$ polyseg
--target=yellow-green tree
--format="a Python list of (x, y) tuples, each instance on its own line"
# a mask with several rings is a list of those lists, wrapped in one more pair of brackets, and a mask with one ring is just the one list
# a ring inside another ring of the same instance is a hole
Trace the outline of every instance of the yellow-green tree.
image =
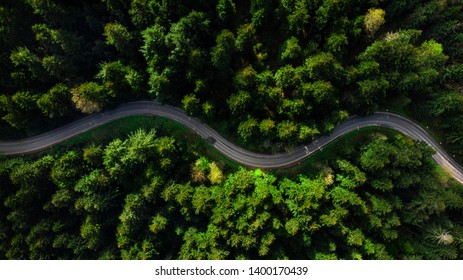
[(369, 35), (370, 36), (374, 36), (374, 35), (385, 22), (385, 11), (381, 9), (377, 8), (370, 8), (364, 18), (364, 25), (366, 30)]

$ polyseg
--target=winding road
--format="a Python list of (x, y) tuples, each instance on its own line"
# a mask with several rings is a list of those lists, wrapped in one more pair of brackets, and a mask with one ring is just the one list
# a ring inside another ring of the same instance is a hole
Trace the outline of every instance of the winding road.
[(272, 155), (253, 153), (235, 145), (220, 135), (210, 127), (193, 117), (188, 116), (183, 110), (170, 106), (148, 101), (139, 101), (125, 104), (113, 110), (89, 116), (49, 132), (28, 138), (14, 141), (0, 141), (0, 154), (9, 155), (18, 155), (31, 154), (45, 149), (94, 128), (121, 118), (140, 115), (147, 116), (160, 116), (176, 121), (189, 128), (205, 139), (220, 152), (229, 158), (243, 165), (253, 168), (271, 169), (284, 167), (296, 164), (324, 147), (331, 142), (352, 131), (371, 126), (380, 126), (396, 130), (418, 141), (424, 141), (437, 152), (433, 155), (434, 160), (443, 168), (449, 172), (456, 180), (463, 184), (463, 168), (454, 161), (444, 150), (424, 129), (414, 122), (406, 118), (393, 113), (381, 112), (365, 117), (354, 116), (337, 126), (330, 136), (321, 137), (306, 146), (300, 146), (291, 152)]

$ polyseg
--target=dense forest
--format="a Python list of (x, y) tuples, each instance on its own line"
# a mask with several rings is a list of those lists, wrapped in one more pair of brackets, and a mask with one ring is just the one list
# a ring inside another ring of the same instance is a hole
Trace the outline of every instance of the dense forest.
[[(23, 138), (51, 130), (87, 115), (108, 110), (128, 101), (152, 100), (177, 106), (215, 128), (228, 138), (248, 149), (263, 152), (280, 152), (330, 133), (338, 124), (354, 114), (366, 115), (378, 110), (394, 111), (415, 119), (431, 130), (448, 151), (462, 162), (463, 156), (463, 0), (370, 0), (283, 0), (219, 1), (143, 0), (60, 1), (56, 0), (3, 0), (0, 4), (0, 140)], [(0, 258), (17, 259), (288, 259), (463, 259), (463, 187), (451, 178), (431, 160), (432, 148), (395, 133), (365, 131), (361, 140), (341, 145), (325, 159), (313, 163), (294, 174), (240, 167), (191, 145), (187, 139), (172, 134), (168, 127), (157, 125), (99, 141), (82, 142), (32, 156), (0, 158)]]
[(463, 255), (463, 226), (461, 222), (463, 211), (463, 187), (438, 169), (429, 156), (433, 151), (424, 143), (418, 143), (398, 134), (370, 133), (355, 145), (344, 145), (332, 160), (320, 160), (311, 165), (312, 172), (302, 172), (290, 178), (257, 169), (249, 170), (242, 167), (230, 168), (199, 154), (185, 141), (173, 139), (167, 130), (159, 127), (154, 129), (139, 129), (122, 139), (112, 140), (103, 144), (90, 143), (82, 149), (64, 149), (35, 158), (14, 158), (3, 161), (0, 166), (2, 212), (7, 214), (0, 217), (0, 257), (12, 259), (151, 259), (155, 258), (204, 259), (419, 259), (461, 259)]
[(188, 113), (202, 118), (251, 148), (265, 150), (266, 146), (251, 144), (267, 142), (284, 147), (311, 140), (321, 134), (328, 133), (340, 122), (355, 113), (363, 114), (386, 108), (404, 111), (438, 129), (451, 152), (461, 156), (463, 152), (463, 102), (461, 91), (463, 80), (463, 28), (462, 1), (357, 1), (353, 0), (333, 1), (262, 1), (167, 1), (141, 0), (67, 1), (65, 5), (57, 1), (35, 0), (21, 1), (7, 0), (0, 10), (1, 70), (0, 108), (2, 137), (19, 137), (38, 133), (67, 122), (71, 119), (110, 108), (128, 100), (153, 99), (183, 107)]

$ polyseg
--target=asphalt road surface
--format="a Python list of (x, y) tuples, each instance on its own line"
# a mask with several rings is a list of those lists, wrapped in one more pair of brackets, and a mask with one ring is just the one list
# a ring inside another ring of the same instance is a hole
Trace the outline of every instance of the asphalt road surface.
[(364, 127), (375, 126), (380, 126), (393, 129), (402, 133), (417, 141), (424, 141), (437, 152), (433, 155), (434, 160), (445, 170), (451, 174), (458, 181), (463, 184), (463, 168), (454, 161), (452, 155), (447, 154), (444, 150), (424, 129), (414, 122), (396, 114), (385, 112), (379, 112), (366, 117), (355, 116), (336, 127), (330, 136), (321, 137), (306, 146), (300, 146), (288, 153), (282, 153), (273, 155), (254, 153), (237, 146), (225, 139), (214, 130), (196, 119), (187, 115), (183, 110), (170, 106), (148, 101), (140, 101), (125, 104), (113, 110), (89, 116), (49, 132), (28, 138), (14, 141), (0, 141), (0, 154), (9, 155), (18, 155), (31, 154), (45, 149), (94, 128), (121, 118), (132, 116), (158, 116), (167, 118), (178, 122), (194, 131), (227, 157), (243, 165), (253, 168), (271, 169), (285, 167), (297, 164), (333, 141), (348, 133)]

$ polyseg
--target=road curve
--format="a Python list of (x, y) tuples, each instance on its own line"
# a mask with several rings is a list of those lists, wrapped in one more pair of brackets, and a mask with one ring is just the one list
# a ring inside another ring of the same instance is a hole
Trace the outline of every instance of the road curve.
[(406, 118), (393, 113), (381, 112), (365, 117), (354, 116), (337, 126), (330, 136), (321, 137), (306, 146), (300, 146), (289, 153), (283, 153), (272, 155), (254, 153), (237, 146), (224, 138), (213, 129), (196, 119), (187, 115), (183, 110), (170, 106), (148, 101), (139, 101), (125, 104), (113, 110), (89, 116), (49, 132), (28, 138), (12, 141), (0, 141), (0, 154), (9, 155), (21, 155), (34, 153), (45, 149), (94, 128), (121, 118), (140, 115), (147, 116), (160, 116), (176, 121), (189, 128), (205, 139), (209, 139), (212, 145), (220, 152), (229, 158), (243, 165), (253, 168), (271, 169), (285, 167), (296, 164), (324, 147), (331, 142), (350, 132), (364, 127), (375, 126), (387, 127), (400, 132), (418, 141), (423, 141), (430, 145), (436, 152), (433, 156), (434, 160), (458, 181), (463, 184), (463, 170), (425, 130), (417, 124)]

